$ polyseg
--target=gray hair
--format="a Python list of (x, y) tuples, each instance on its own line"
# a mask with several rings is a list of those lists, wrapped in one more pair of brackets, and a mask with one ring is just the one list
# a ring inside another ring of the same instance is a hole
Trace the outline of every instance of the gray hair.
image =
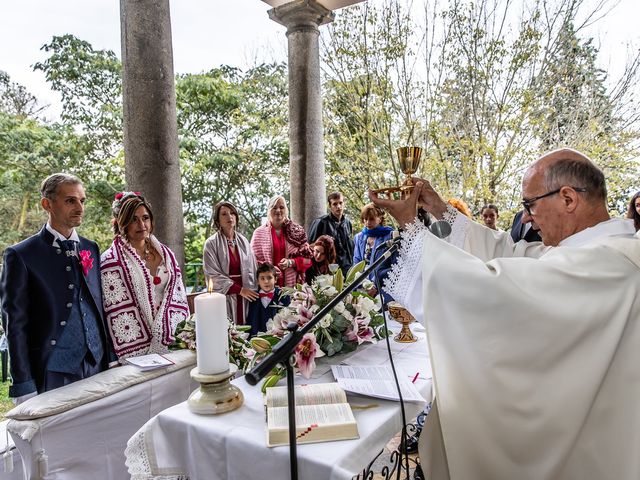
[(82, 181), (75, 175), (64, 173), (55, 173), (46, 178), (41, 185), (41, 197), (46, 198), (50, 200), (54, 200), (58, 192), (60, 185), (64, 184), (83, 185)]
[(606, 201), (607, 195), (606, 183), (604, 174), (601, 169), (594, 164), (589, 158), (579, 152), (567, 149), (568, 153), (567, 158), (562, 158), (554, 162), (545, 169), (544, 174), (544, 179), (545, 187), (550, 191), (565, 186), (571, 186), (577, 188), (586, 188), (585, 196), (590, 200), (596, 201), (597, 200)]
[(286, 200), (282, 195), (275, 195), (269, 199), (267, 207), (267, 217), (268, 215), (271, 210), (276, 204), (278, 200), (282, 200), (284, 204), (285, 210), (285, 217), (289, 218), (289, 213)]

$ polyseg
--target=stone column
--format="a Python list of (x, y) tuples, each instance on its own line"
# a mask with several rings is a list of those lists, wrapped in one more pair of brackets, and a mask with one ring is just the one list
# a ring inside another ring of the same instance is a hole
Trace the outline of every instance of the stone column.
[(123, 96), (125, 167), (125, 177), (127, 189), (141, 192), (150, 202), (153, 209), (155, 229), (154, 234), (174, 252), (180, 265), (184, 265), (184, 231), (177, 129), (175, 84), (173, 65), (169, 0), (120, 0), (122, 58), (123, 70)]
[(321, 87), (319, 56), (319, 26), (333, 21), (334, 16), (332, 12), (313, 0), (297, 0), (273, 9), (268, 12), (271, 19), (287, 27), (288, 51), (289, 107), (290, 171), (291, 192), (290, 203), (291, 219), (308, 228), (313, 219), (326, 213), (326, 190), (324, 162)]

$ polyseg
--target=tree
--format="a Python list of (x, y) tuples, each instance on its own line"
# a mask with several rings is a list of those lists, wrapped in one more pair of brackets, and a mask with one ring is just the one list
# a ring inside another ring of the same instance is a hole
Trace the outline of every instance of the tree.
[(36, 97), (28, 92), (25, 87), (16, 83), (11, 81), (9, 76), (5, 71), (0, 71), (0, 110), (6, 113), (22, 118), (37, 118), (46, 107), (38, 104)]
[[(246, 72), (223, 66), (206, 73), (178, 75), (176, 79), (177, 110), (185, 219), (187, 226), (187, 260), (200, 260), (204, 239), (209, 233), (213, 205), (222, 198), (234, 202), (243, 213), (247, 228), (251, 230), (258, 224), (268, 196), (285, 191), (288, 161), (286, 126), (286, 78), (283, 65), (259, 65)], [(44, 72), (53, 89), (61, 93), (63, 104), (62, 122), (77, 131), (87, 153), (81, 170), (91, 174), (106, 212), (115, 191), (122, 188), (124, 181), (122, 150), (122, 109), (121, 64), (113, 52), (93, 49), (90, 44), (71, 35), (56, 37), (42, 49), (51, 54), (46, 61), (36, 64), (35, 68)], [(102, 167), (98, 170), (94, 169), (97, 161)]]
[(380, 187), (401, 182), (404, 178), (395, 161), (397, 147), (415, 143), (419, 134), (419, 117), (416, 111), (421, 103), (414, 87), (418, 83), (414, 78), (416, 43), (411, 36), (413, 25), (408, 11), (402, 9), (397, 2), (378, 8), (368, 2), (360, 8), (345, 9), (327, 29), (327, 36), (321, 43), (322, 61), (324, 78), (325, 144), (329, 190), (340, 190), (351, 204), (359, 209), (365, 201), (366, 186)]
[(250, 232), (258, 226), (265, 211), (267, 199), (277, 193), (285, 193), (288, 173), (286, 78), (283, 64), (257, 66), (245, 72), (229, 67), (221, 67), (199, 75), (182, 75), (178, 77), (177, 88), (178, 121), (180, 130), (183, 179), (183, 198), (188, 205), (186, 215), (189, 222), (207, 225), (204, 234), (209, 236), (214, 204), (221, 200), (232, 201), (242, 212), (245, 232)]
[[(89, 43), (68, 34), (61, 36), (54, 36), (51, 43), (43, 45), (42, 50), (51, 54), (47, 60), (35, 64), (34, 69), (43, 72), (52, 89), (61, 94), (63, 107), (61, 117), (63, 123), (79, 129), (88, 145), (87, 149), (89, 162), (100, 162), (117, 157), (122, 148), (123, 137), (122, 118), (122, 69), (121, 62), (111, 50), (94, 50)], [(119, 175), (123, 173), (116, 168), (108, 173)]]
[[(343, 171), (356, 180), (345, 184), (360, 194), (353, 196), (359, 201), (365, 186), (397, 183), (399, 172), (391, 160), (394, 149), (412, 139), (427, 149), (420, 171), (446, 196), (462, 197), (477, 212), (484, 203), (497, 203), (502, 211), (513, 209), (520, 194), (520, 178), (525, 167), (542, 152), (556, 146), (572, 146), (583, 150), (608, 172), (611, 206), (619, 204), (637, 175), (638, 107), (633, 96), (638, 77), (638, 56), (634, 57), (620, 80), (612, 86), (596, 64), (597, 50), (583, 34), (585, 27), (604, 15), (605, 0), (589, 11), (583, 0), (559, 0), (555, 2), (499, 0), (455, 0), (444, 5), (427, 2), (420, 4), (391, 0), (381, 5), (369, 4), (352, 8), (333, 24), (323, 54), (327, 106), (328, 162), (331, 176)], [(359, 166), (348, 165), (348, 158), (355, 158)], [(425, 16), (416, 14), (421, 7)]]

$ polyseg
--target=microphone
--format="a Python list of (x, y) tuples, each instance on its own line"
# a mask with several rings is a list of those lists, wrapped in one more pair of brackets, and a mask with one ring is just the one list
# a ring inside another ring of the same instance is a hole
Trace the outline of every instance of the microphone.
[(399, 244), (401, 241), (400, 232), (396, 230), (395, 229), (392, 233), (392, 238), (384, 242), (380, 245), (386, 248), (389, 248), (394, 245)]
[(441, 239), (443, 239), (447, 237), (451, 234), (452, 230), (451, 225), (447, 222), (443, 220), (439, 220), (434, 222), (428, 227), (432, 234)]

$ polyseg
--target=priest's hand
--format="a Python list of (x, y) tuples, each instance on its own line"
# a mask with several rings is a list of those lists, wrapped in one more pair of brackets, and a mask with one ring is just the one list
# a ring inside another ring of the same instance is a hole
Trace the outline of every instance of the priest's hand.
[(447, 204), (434, 189), (430, 182), (424, 179), (413, 177), (412, 178), (414, 185), (420, 182), (424, 184), (417, 202), (428, 212), (434, 216), (437, 220), (441, 220), (447, 208)]
[(424, 181), (418, 180), (413, 188), (409, 197), (399, 200), (380, 198), (376, 192), (369, 190), (368, 195), (370, 199), (374, 204), (390, 213), (396, 220), (402, 228), (414, 221), (416, 217), (417, 203), (420, 197)]

